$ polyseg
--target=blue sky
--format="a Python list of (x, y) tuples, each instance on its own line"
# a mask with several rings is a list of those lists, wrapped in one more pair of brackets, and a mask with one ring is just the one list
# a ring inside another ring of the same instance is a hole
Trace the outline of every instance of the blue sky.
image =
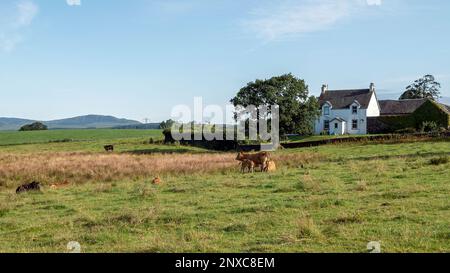
[(107, 114), (140, 120), (147, 117), (152, 121), (159, 121), (170, 117), (172, 107), (178, 104), (192, 105), (195, 96), (202, 96), (205, 104), (225, 105), (241, 87), (257, 78), (265, 78), (290, 72), (308, 82), (312, 94), (319, 94), (320, 86), (326, 82), (332, 89), (368, 87), (370, 82), (375, 82), (380, 98), (396, 98), (410, 82), (428, 73), (434, 74), (441, 83), (443, 96), (450, 98), (450, 1), (440, 0), (421, 1), (405, 0), (170, 0), (1, 0), (0, 8), (0, 116), (19, 117), (43, 120), (90, 114)]

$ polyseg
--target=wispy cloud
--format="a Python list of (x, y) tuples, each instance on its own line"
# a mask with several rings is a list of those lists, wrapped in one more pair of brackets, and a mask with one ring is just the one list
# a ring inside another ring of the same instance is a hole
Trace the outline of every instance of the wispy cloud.
[(30, 25), (33, 20), (37, 14), (39, 10), (38, 6), (31, 1), (22, 1), (17, 4), (17, 8), (18, 14), (16, 23), (19, 27), (26, 26)]
[(372, 5), (380, 6), (382, 4), (382, 0), (368, 0), (366, 1), (369, 6), (374, 6)]
[(319, 31), (330, 28), (346, 18), (356, 14), (361, 8), (369, 6), (378, 6), (382, 5), (382, 0), (311, 0), (293, 1), (286, 0), (276, 3), (276, 5), (261, 7), (251, 12), (251, 19), (244, 21), (244, 26), (266, 40), (272, 40), (288, 36), (292, 36)]
[(81, 0), (66, 0), (67, 5), (72, 6), (81, 6)]
[(21, 0), (23, 1), (16, 2), (13, 7), (8, 14), (1, 14), (4, 19), (1, 23), (0, 28), (0, 51), (9, 52), (13, 50), (20, 42), (24, 40), (23, 36), (23, 32), (26, 28), (30, 26), (32, 22), (39, 12), (39, 8), (33, 1), (29, 0)]

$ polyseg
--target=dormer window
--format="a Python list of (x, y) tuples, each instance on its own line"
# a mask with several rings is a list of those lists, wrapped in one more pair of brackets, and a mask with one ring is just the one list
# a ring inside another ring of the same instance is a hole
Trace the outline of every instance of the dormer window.
[(358, 106), (352, 106), (352, 114), (358, 114)]
[(324, 107), (324, 115), (330, 115), (330, 106), (326, 105)]

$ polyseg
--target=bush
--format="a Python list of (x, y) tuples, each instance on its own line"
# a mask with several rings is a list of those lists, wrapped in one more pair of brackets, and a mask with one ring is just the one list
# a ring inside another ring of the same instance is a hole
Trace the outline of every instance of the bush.
[(449, 161), (449, 157), (447, 156), (442, 156), (438, 158), (434, 158), (430, 160), (430, 164), (432, 165), (436, 165), (447, 164)]
[(425, 133), (433, 132), (437, 132), (439, 128), (436, 122), (432, 121), (424, 121), (421, 126), (421, 132), (427, 132)]
[(445, 111), (435, 102), (429, 100), (426, 102), (413, 114), (416, 121), (417, 127), (420, 128), (420, 125), (427, 121), (432, 121), (436, 123), (438, 127), (442, 127), (447, 128), (450, 124), (450, 115)]
[(412, 134), (417, 133), (417, 130), (414, 128), (404, 128), (406, 129), (401, 129), (396, 131), (395, 133), (400, 134)]
[(48, 130), (48, 127), (44, 124), (40, 122), (35, 122), (35, 123), (27, 125), (22, 126), (19, 131), (33, 131)]

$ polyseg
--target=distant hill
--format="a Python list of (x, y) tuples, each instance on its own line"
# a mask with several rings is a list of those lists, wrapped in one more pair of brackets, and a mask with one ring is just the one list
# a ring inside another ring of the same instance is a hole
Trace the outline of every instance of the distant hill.
[(139, 124), (125, 125), (113, 127), (113, 129), (139, 129), (144, 130), (151, 129), (160, 129), (160, 123), (149, 123), (145, 124)]
[(0, 130), (19, 130), (22, 126), (36, 122), (33, 120), (24, 119), (16, 118), (4, 118), (0, 117)]
[[(51, 129), (75, 129), (98, 128), (113, 128), (123, 126), (132, 126), (143, 125), (139, 121), (124, 119), (120, 119), (112, 116), (94, 115), (85, 115), (87, 116), (82, 116), (64, 119), (47, 121), (41, 121)], [(35, 122), (36, 120), (21, 119), (15, 118), (0, 118), (0, 130), (18, 130), (21, 126)]]
[(120, 119), (112, 116), (92, 115), (85, 116), (81, 116), (72, 118), (57, 120), (43, 122), (51, 129), (72, 129), (95, 128), (112, 128), (118, 126), (131, 125), (142, 124), (138, 121), (131, 120), (125, 119)]

